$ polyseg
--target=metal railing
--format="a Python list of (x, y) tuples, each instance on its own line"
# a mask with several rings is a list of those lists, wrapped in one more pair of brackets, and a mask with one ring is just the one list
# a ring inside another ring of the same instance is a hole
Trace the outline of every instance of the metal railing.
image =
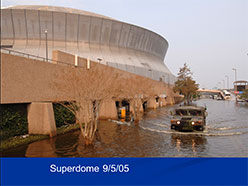
[(176, 78), (174, 75), (160, 71), (154, 70), (150, 68), (146, 68), (132, 65), (122, 64), (111, 62), (106, 62), (106, 65), (109, 66), (122, 70), (139, 75), (152, 79), (158, 81), (162, 81), (170, 84), (174, 84), (176, 80)]
[[(171, 85), (175, 83), (176, 79), (176, 78), (174, 75), (160, 71), (154, 70), (150, 68), (146, 68), (132, 65), (122, 64), (113, 62), (109, 62), (103, 63), (99, 61), (99, 63), (105, 65), (125, 71), (142, 76), (158, 81), (162, 81)], [(35, 55), (14, 50), (1, 47), (1, 52), (18, 56), (27, 57), (25, 58), (33, 59), (37, 60), (54, 64), (59, 64), (71, 66), (75, 66), (75, 65), (65, 62), (61, 61), (59, 61)], [(80, 66), (77, 66), (78, 67), (80, 68)]]
[(74, 65), (61, 61), (54, 60), (52, 59), (46, 58), (39, 56), (31, 54), (18, 51), (14, 50), (10, 49), (12, 50), (2, 47), (1, 48), (1, 52), (4, 53), (13, 55), (18, 56), (25, 57), (31, 59), (37, 60), (45, 62), (48, 62), (54, 64), (61, 64), (65, 65), (74, 66)]

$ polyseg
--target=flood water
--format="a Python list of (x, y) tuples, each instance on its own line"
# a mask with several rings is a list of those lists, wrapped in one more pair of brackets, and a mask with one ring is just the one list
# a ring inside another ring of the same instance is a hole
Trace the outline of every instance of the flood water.
[(234, 100), (226, 101), (220, 101), (208, 99), (204, 99), (194, 102), (200, 106), (207, 106), (208, 117), (206, 130), (202, 132), (178, 132), (170, 129), (170, 112), (175, 106), (167, 107), (155, 110), (148, 111), (144, 116), (142, 121), (137, 126), (128, 123), (120, 124), (109, 121), (100, 121), (99, 126), (94, 146), (89, 147), (84, 146), (82, 137), (79, 131), (68, 133), (52, 139), (43, 140), (3, 152), (2, 156), (27, 157), (248, 157), (248, 106), (242, 103), (236, 104)]

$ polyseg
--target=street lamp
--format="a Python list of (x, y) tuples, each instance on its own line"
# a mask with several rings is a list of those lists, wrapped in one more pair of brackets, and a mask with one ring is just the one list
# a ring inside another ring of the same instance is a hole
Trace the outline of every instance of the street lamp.
[(170, 87), (170, 75), (168, 74), (167, 73), (168, 77), (168, 87)]
[(237, 69), (235, 68), (233, 68), (231, 69), (235, 71), (235, 81), (237, 81)]
[(163, 82), (165, 82), (165, 76), (163, 74), (162, 77)]
[(229, 89), (229, 76), (227, 75), (224, 76), (227, 78), (227, 89)]
[(218, 82), (218, 88), (221, 89), (221, 82)]
[(222, 82), (218, 82), (217, 87), (217, 89), (220, 89), (221, 83)]
[(46, 48), (46, 61), (48, 61), (48, 47), (47, 38), (48, 30), (46, 28), (44, 32), (45, 32)]
[[(152, 80), (152, 69), (148, 69), (148, 72), (149, 70), (151, 74), (150, 77)], [(148, 76), (149, 76), (149, 75), (148, 74)]]
[(221, 80), (223, 81), (223, 89), (225, 89), (225, 80)]
[(99, 57), (97, 59), (100, 64), (103, 59)]

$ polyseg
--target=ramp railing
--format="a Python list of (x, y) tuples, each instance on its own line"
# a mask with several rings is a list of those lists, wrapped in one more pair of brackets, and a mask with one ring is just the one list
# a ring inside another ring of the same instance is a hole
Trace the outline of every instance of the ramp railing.
[[(176, 79), (176, 78), (174, 75), (160, 71), (154, 70), (150, 68), (139, 67), (137, 66), (124, 64), (114, 63), (116, 62), (111, 62), (101, 63), (99, 60), (99, 63), (105, 65), (115, 68), (125, 71), (142, 76), (158, 81), (162, 81), (171, 85), (175, 83)], [(33, 59), (54, 64), (59, 64), (71, 66), (75, 66), (72, 64), (71, 64), (61, 61), (59, 61), (43, 57), (31, 54), (18, 51), (2, 47), (1, 48), (1, 52), (13, 55), (25, 57), (31, 59)], [(80, 69), (80, 66), (76, 66), (79, 67)]]

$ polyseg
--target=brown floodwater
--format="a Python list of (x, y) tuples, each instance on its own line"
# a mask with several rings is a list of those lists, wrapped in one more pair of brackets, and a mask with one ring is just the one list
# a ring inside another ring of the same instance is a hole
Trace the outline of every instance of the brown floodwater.
[(202, 106), (206, 105), (208, 114), (207, 121), (207, 127), (205, 131), (201, 132), (178, 132), (170, 129), (170, 110), (177, 106), (171, 106), (154, 110), (149, 110), (144, 116), (142, 121), (137, 125), (129, 123), (124, 123), (113, 121), (100, 121), (94, 145), (87, 147), (84, 144), (80, 131), (71, 132), (54, 138), (39, 141), (23, 146), (2, 152), (2, 156), (9, 157), (248, 157), (248, 106), (242, 103), (237, 105), (234, 100), (226, 101), (219, 101), (208, 99), (204, 99), (194, 102), (198, 105)]

